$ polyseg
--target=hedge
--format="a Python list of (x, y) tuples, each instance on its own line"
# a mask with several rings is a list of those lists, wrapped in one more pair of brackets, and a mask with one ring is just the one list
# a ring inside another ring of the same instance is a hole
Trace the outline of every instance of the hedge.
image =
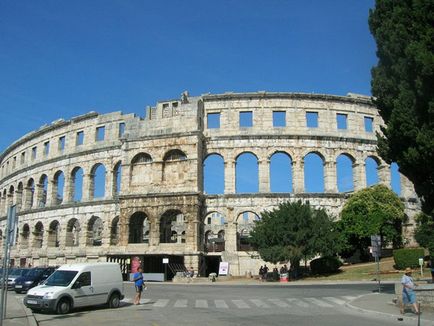
[(402, 270), (408, 267), (412, 268), (416, 268), (419, 267), (419, 258), (423, 258), (424, 256), (424, 249), (422, 248), (404, 248), (402, 249), (397, 249), (393, 251), (393, 255), (396, 269)]
[(329, 256), (319, 258), (315, 259), (310, 262), (310, 267), (312, 274), (318, 275), (336, 273), (342, 265), (342, 263), (337, 257)]

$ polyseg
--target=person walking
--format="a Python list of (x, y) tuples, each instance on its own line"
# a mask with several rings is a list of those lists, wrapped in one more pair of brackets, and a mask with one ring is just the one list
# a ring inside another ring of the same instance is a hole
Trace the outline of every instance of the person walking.
[(412, 277), (411, 276), (412, 272), (411, 268), (407, 267), (401, 280), (401, 284), (403, 285), (402, 296), (402, 303), (400, 309), (401, 314), (404, 314), (404, 309), (406, 304), (411, 304), (413, 307), (413, 311), (415, 314), (419, 314), (419, 311), (418, 306), (416, 302), (416, 296), (414, 290), (414, 289), (417, 285), (414, 282)]
[(135, 296), (134, 301), (134, 305), (136, 305), (140, 304), (141, 295), (143, 290), (143, 283), (144, 285), (143, 278), (143, 272), (142, 267), (138, 267), (137, 271), (133, 276), (133, 280), (135, 284), (136, 295)]
[(429, 266), (430, 268), (432, 280), (432, 283), (434, 283), (434, 257), (431, 257)]

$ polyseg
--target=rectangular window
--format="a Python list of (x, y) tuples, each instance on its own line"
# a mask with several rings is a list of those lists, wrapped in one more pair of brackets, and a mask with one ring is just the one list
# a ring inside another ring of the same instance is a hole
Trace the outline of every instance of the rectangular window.
[(36, 146), (32, 148), (31, 156), (32, 160), (36, 159), (37, 155), (37, 148)]
[(318, 128), (318, 112), (306, 112), (306, 124), (308, 128)]
[(371, 117), (366, 117), (365, 115), (364, 119), (364, 123), (365, 131), (368, 132), (373, 132), (373, 118)]
[(76, 138), (76, 145), (78, 146), (83, 144), (84, 142), (84, 133), (83, 131), (79, 131), (78, 133), (77, 131)]
[(285, 127), (286, 125), (286, 112), (284, 111), (273, 111), (273, 127)]
[(50, 145), (49, 141), (45, 142), (44, 143), (44, 152), (43, 150), (44, 156), (48, 156), (50, 147)]
[(101, 126), (96, 128), (96, 141), (103, 141), (105, 137), (105, 126)]
[(253, 116), (252, 111), (248, 111), (246, 112), (240, 112), (239, 117), (239, 126), (242, 127), (252, 127), (253, 125)]
[(65, 148), (66, 139), (65, 136), (63, 136), (59, 137), (58, 147), (59, 151), (59, 152), (63, 152)]
[(219, 129), (220, 127), (220, 113), (208, 113), (207, 116), (207, 128), (209, 129), (216, 128), (214, 129)]
[(17, 156), (13, 157), (13, 161), (12, 168), (15, 168), (16, 166), (17, 158), (15, 157)]
[(336, 116), (337, 122), (337, 129), (346, 130), (347, 128), (347, 116), (346, 114), (342, 114), (338, 113)]
[(123, 122), (119, 123), (119, 138), (120, 138), (124, 135), (125, 131), (125, 124), (126, 123)]
[(20, 163), (23, 164), (25, 163), (25, 152), (22, 152), (21, 154), (21, 158)]

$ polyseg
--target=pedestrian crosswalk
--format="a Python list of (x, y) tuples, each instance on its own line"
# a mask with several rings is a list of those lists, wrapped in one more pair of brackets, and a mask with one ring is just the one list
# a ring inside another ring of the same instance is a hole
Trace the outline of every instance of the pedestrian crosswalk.
[[(343, 296), (339, 297), (314, 297), (292, 298), (263, 298), (241, 299), (161, 299), (143, 298), (139, 303), (156, 308), (167, 308), (165, 307), (175, 308), (222, 309), (260, 309), (281, 308), (285, 309), (292, 308), (310, 308), (314, 307), (325, 308), (331, 308), (344, 305), (348, 302), (357, 298), (353, 296)], [(126, 298), (122, 301), (125, 303), (133, 303), (133, 298)]]

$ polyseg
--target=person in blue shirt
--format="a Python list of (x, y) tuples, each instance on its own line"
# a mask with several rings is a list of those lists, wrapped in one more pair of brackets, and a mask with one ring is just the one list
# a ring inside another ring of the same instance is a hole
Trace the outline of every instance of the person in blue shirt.
[(143, 283), (144, 285), (143, 278), (143, 271), (141, 267), (138, 267), (137, 271), (133, 276), (133, 280), (135, 284), (136, 293), (134, 301), (134, 305), (136, 305), (140, 304), (141, 294), (143, 290)]
[(409, 267), (405, 269), (405, 272), (401, 280), (401, 284), (403, 285), (402, 296), (402, 304), (400, 310), (401, 314), (404, 314), (404, 308), (406, 304), (411, 304), (413, 307), (413, 311), (415, 314), (419, 314), (418, 306), (416, 302), (416, 296), (414, 290), (414, 289), (417, 285), (414, 282), (412, 276), (411, 278), (412, 271)]

